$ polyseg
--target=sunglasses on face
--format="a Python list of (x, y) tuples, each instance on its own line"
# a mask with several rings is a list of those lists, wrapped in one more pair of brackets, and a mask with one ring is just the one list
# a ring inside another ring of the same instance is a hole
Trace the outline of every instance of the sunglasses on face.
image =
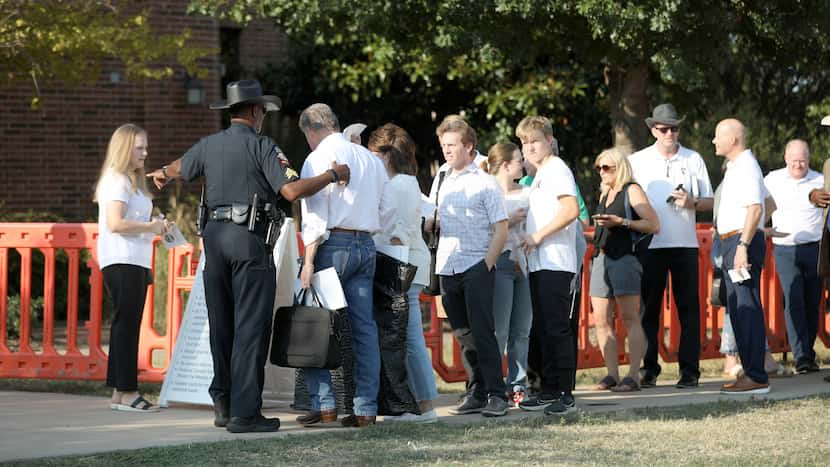
[(595, 165), (595, 170), (600, 173), (605, 172), (611, 172), (615, 170), (617, 166), (613, 165), (597, 165), (596, 167)]
[(675, 126), (667, 127), (655, 127), (657, 126), (653, 127), (662, 134), (666, 134), (668, 132), (677, 133), (679, 130), (679, 128)]

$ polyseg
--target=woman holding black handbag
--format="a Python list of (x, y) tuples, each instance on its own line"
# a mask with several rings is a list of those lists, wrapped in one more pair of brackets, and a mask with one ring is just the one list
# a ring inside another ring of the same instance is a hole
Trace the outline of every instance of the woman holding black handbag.
[[(594, 236), (594, 256), (591, 269), (590, 294), (596, 324), (598, 341), (608, 373), (594, 389), (626, 392), (639, 390), (639, 367), (646, 349), (645, 336), (639, 319), (642, 267), (634, 252), (635, 248), (633, 232), (655, 234), (659, 229), (659, 221), (642, 188), (632, 181), (631, 168), (625, 155), (615, 148), (603, 151), (596, 159), (595, 166), (601, 178), (601, 197), (594, 219), (597, 226)], [(618, 355), (615, 328), (615, 310), (618, 305), (621, 312), (629, 342), (630, 369), (628, 375), (620, 381), (617, 361)]]
[(419, 297), (422, 289), (428, 284), (430, 256), (421, 233), (421, 192), (415, 175), (417, 167), (414, 142), (405, 130), (389, 122), (376, 130), (369, 137), (368, 147), (384, 161), (390, 180), (390, 186), (395, 202), (395, 217), (384, 226), (384, 231), (374, 236), (376, 244), (407, 246), (407, 262), (417, 267), (414, 279), (407, 292), (409, 308), (406, 336), (406, 370), (409, 387), (417, 403), (420, 414), (407, 412), (397, 417), (386, 417), (384, 420), (420, 423), (431, 423), (437, 421), (437, 415), (432, 402), (438, 395), (432, 366), (423, 336), (422, 317)]

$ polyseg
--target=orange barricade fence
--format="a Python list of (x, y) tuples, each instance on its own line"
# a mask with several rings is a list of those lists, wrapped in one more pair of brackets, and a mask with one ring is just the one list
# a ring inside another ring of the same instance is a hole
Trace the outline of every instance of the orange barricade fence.
[[(97, 224), (0, 223), (0, 377), (13, 378), (74, 379), (105, 380), (107, 355), (101, 331), (108, 332), (103, 316), (104, 292), (103, 280), (96, 258)], [(152, 326), (157, 316), (153, 306), (156, 286), (149, 286), (141, 327), (138, 368), (140, 381), (160, 382), (164, 378), (185, 308), (185, 295), (193, 285), (196, 262), (193, 245), (168, 251), (166, 307), (163, 333)], [(709, 225), (698, 224), (700, 272), (701, 359), (719, 358), (720, 332), (723, 321), (723, 310), (710, 305), (708, 296), (711, 283), (711, 234)], [(465, 374), (458, 345), (437, 313), (436, 304), (430, 296), (421, 295), (422, 306), (429, 310), (429, 323), (423, 335), (431, 352), (434, 369), (443, 380), (449, 382), (464, 381)], [(761, 297), (766, 311), (767, 333), (772, 352), (788, 351), (783, 302), (772, 256), (772, 249), (768, 248), (765, 268), (762, 276)], [(588, 293), (591, 248), (584, 259), (580, 315), (578, 358), (578, 368), (592, 368), (604, 365), (593, 331), (594, 326)], [(667, 291), (664, 301), (659, 352), (665, 361), (676, 362), (679, 343), (679, 325), (671, 292)], [(819, 339), (830, 348), (830, 316), (820, 313)], [(42, 299), (42, 315), (33, 319), (33, 289), (37, 289)], [(42, 277), (42, 286), (33, 281), (34, 263)], [(625, 335), (624, 327), (618, 317), (617, 332), (621, 343)], [(19, 267), (19, 277), (10, 277), (11, 264)], [(10, 300), (10, 284), (16, 284), (17, 296)], [(827, 292), (822, 290), (822, 307), (824, 311)], [(626, 362), (621, 345), (620, 362)], [(57, 271), (59, 264), (67, 270)], [(154, 273), (156, 280), (164, 278)], [(58, 299), (63, 305), (57, 309)]]

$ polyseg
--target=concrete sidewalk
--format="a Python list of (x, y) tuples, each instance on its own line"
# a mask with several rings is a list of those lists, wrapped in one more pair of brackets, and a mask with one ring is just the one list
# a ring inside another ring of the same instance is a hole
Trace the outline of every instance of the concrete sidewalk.
[[(278, 433), (234, 435), (212, 426), (213, 413), (211, 408), (192, 406), (173, 406), (156, 413), (139, 414), (111, 411), (108, 398), (48, 393), (20, 392), (0, 392), (0, 419), (4, 422), (0, 428), (0, 461), (95, 453), (148, 447), (284, 436), (305, 433), (319, 433), (324, 430), (303, 428), (293, 420), (300, 412), (293, 411), (285, 405), (269, 407), (264, 411), (267, 416), (278, 416), (283, 425)], [(638, 408), (675, 406), (705, 403), (726, 399), (746, 399), (746, 397), (720, 397), (719, 390), (722, 380), (707, 380), (694, 390), (680, 390), (668, 385), (627, 394), (581, 390), (576, 392), (577, 408), (586, 413), (604, 412)], [(819, 373), (771, 380), (772, 389), (768, 397), (772, 399), (792, 399), (830, 392), (830, 384), (822, 380), (826, 370)], [(457, 424), (472, 423), (482, 420), (481, 415), (450, 416), (447, 411), (456, 403), (457, 394), (442, 394), (438, 401), (440, 422)], [(526, 417), (545, 415), (513, 409), (503, 420), (516, 420)]]

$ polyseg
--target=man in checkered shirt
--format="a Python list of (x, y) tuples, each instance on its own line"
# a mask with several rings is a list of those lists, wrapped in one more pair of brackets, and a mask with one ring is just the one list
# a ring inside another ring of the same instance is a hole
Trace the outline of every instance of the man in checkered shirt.
[(494, 178), (473, 163), (476, 140), (475, 131), (459, 116), (449, 116), (443, 121), (436, 130), (449, 170), (437, 177), (431, 191), (431, 200), (438, 201), (439, 242), (436, 259), (436, 272), (440, 277), (442, 301), (454, 333), (461, 346), (467, 377), (467, 393), (459, 405), (450, 412), (456, 414), (479, 413), (489, 417), (504, 416), (507, 410), (506, 394), (502, 371), (502, 357), (495, 337), (493, 307), (494, 267), (506, 240), (508, 231), (507, 218), (502, 192)]

